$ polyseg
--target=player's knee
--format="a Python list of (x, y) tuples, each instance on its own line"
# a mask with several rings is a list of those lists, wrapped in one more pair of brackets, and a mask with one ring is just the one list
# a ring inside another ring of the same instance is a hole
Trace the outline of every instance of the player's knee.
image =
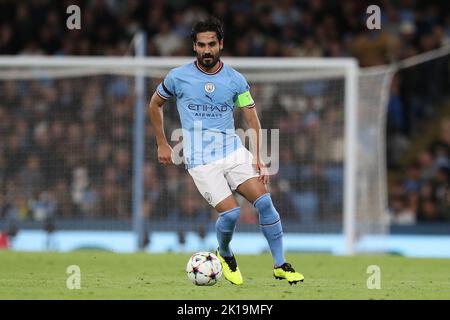
[(230, 210), (220, 213), (218, 218), (216, 222), (216, 229), (221, 232), (233, 232), (235, 228), (237, 222), (240, 216), (240, 207), (237, 207)]
[(259, 214), (260, 225), (264, 225), (271, 224), (276, 222), (281, 219), (280, 218), (279, 214), (275, 208), (269, 193), (266, 193), (255, 200), (253, 204), (257, 210)]

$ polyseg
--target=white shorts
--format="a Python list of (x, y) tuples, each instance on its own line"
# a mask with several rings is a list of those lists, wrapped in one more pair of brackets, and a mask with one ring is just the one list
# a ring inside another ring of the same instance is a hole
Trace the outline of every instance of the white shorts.
[(247, 180), (254, 177), (260, 177), (252, 163), (254, 157), (244, 146), (236, 150), (223, 159), (217, 160), (207, 164), (197, 166), (188, 170), (193, 179), (196, 186), (201, 194), (211, 206), (215, 207), (220, 202), (232, 194), (232, 192), (241, 184)]

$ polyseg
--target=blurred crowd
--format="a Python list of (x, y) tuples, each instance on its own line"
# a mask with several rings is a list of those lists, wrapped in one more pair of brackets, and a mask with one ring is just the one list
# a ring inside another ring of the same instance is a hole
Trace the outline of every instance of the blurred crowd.
[[(0, 147), (0, 179), (1, 183), (0, 204), (2, 216), (12, 219), (27, 220), (45, 220), (54, 217), (104, 216), (119, 217), (130, 216), (131, 164), (130, 124), (133, 116), (129, 111), (134, 96), (128, 94), (122, 95), (118, 87), (131, 85), (129, 81), (119, 79), (105, 80), (103, 85), (98, 79), (88, 79), (78, 78), (61, 80), (2, 81), (0, 99), (0, 133), (2, 140)], [(114, 108), (104, 107), (114, 104)]]
[(390, 195), (391, 208), (393, 215), (393, 221), (398, 224), (409, 225), (419, 222), (435, 222), (450, 221), (450, 118), (443, 118), (440, 124), (440, 129), (437, 137), (432, 141), (425, 148), (420, 150), (414, 160), (406, 169), (405, 175), (394, 182)]
[[(224, 55), (241, 56), (324, 56), (328, 57), (357, 56), (362, 67), (387, 63), (441, 46), (450, 41), (450, 26), (449, 3), (444, 0), (438, 1), (410, 0), (388, 1), (349, 0), (345, 1), (329, 0), (243, 0), (238, 1), (176, 0), (129, 1), (113, 0), (33, 0), (24, 2), (6, 1), (0, 2), (0, 54), (102, 55), (128, 55), (130, 41), (137, 30), (145, 30), (148, 36), (147, 54), (151, 56), (183, 56), (192, 54), (190, 31), (194, 22), (213, 14), (224, 22), (225, 32)], [(366, 24), (367, 17), (366, 8), (377, 3), (381, 8), (381, 31), (368, 30)], [(81, 8), (81, 30), (70, 30), (66, 28), (66, 19), (70, 16), (65, 9), (74, 4)]]
[[(150, 1), (88, 0), (0, 1), (0, 54), (93, 55), (132, 55), (131, 41), (137, 30), (147, 31), (147, 56), (181, 56), (192, 55), (190, 32), (193, 23), (212, 13), (224, 22), (225, 30), (224, 56), (319, 57), (338, 57), (355, 56), (362, 67), (391, 63), (450, 43), (450, 6), (448, 1), (424, 1), (408, 0), (390, 1), (266, 0), (224, 1), (154, 0)], [(41, 220), (56, 216), (71, 218), (82, 217), (131, 217), (133, 114), (133, 79), (110, 76), (106, 78), (77, 79), (48, 81), (0, 81), (0, 217)], [(327, 108), (315, 108), (313, 101), (302, 111), (292, 111), (275, 97), (259, 110), (263, 128), (279, 128), (286, 137), (281, 137), (280, 173), (272, 179), (271, 192), (279, 211), (293, 221), (333, 220), (332, 212), (341, 212), (342, 202), (342, 121), (342, 106), (333, 101)], [(389, 100), (388, 127), (389, 168), (398, 169), (400, 156), (417, 132), (419, 122), (434, 115), (439, 98), (448, 90), (448, 58), (399, 72), (394, 79)], [(450, 220), (447, 213), (449, 201), (449, 124), (443, 120), (441, 137), (428, 149), (422, 151), (404, 179), (400, 179), (390, 191), (390, 204), (395, 220), (400, 223), (414, 223), (420, 221)], [(161, 167), (155, 163), (156, 149), (148, 142), (144, 172), (145, 190), (144, 215), (168, 221), (214, 221), (214, 215), (199, 194), (190, 177), (179, 167)], [(381, 30), (368, 30), (366, 26), (366, 7), (377, 3), (381, 8)], [(66, 29), (66, 8), (74, 3), (81, 7), (81, 30)], [(243, 202), (242, 223), (255, 222), (254, 210)], [(175, 108), (168, 108), (167, 131), (179, 125)], [(153, 141), (151, 125), (147, 125), (146, 141)], [(150, 83), (149, 91), (153, 90), (157, 83)]]
[[(132, 210), (132, 158), (134, 118), (134, 77), (105, 75), (73, 78), (5, 81), (0, 81), (0, 133), (2, 140), (0, 147), (0, 216), (10, 221), (47, 221), (55, 218), (112, 219), (130, 218)], [(263, 128), (280, 128), (279, 173), (273, 177), (270, 186), (273, 200), (286, 219), (293, 222), (339, 222), (342, 205), (343, 119), (341, 98), (335, 96), (336, 90), (328, 90), (325, 85), (305, 106), (303, 111), (290, 110), (287, 103), (279, 100), (279, 94), (261, 97), (259, 107)], [(216, 213), (201, 196), (183, 166), (162, 166), (157, 163), (153, 129), (147, 118), (145, 164), (143, 169), (144, 189), (144, 216), (154, 221), (161, 221), (167, 225), (187, 225), (196, 226), (215, 221)], [(165, 127), (167, 138), (180, 124), (174, 101), (170, 101), (165, 108)], [(257, 219), (256, 211), (239, 195), (239, 201), (243, 207), (241, 224), (252, 223)], [(311, 94), (308, 80), (303, 85), (284, 88), (289, 94), (307, 96)], [(242, 113), (236, 112), (236, 128), (245, 128)], [(161, 79), (153, 78), (148, 81), (149, 95)], [(253, 85), (255, 91), (279, 91), (260, 87), (268, 84)], [(342, 85), (343, 81), (329, 81), (328, 86)]]

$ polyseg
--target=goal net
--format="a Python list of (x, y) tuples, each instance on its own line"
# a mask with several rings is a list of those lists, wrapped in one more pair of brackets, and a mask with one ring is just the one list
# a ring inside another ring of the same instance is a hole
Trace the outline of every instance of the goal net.
[[(175, 58), (171, 59), (10, 57), (0, 59), (0, 201), (3, 227), (56, 230), (119, 230), (137, 232), (142, 245), (154, 231), (176, 232), (180, 238), (187, 232), (193, 231), (204, 237), (213, 232), (216, 214), (200, 195), (183, 165), (163, 166), (157, 163), (156, 143), (147, 112), (147, 104), (156, 87), (172, 67), (191, 62), (194, 58)], [(351, 254), (365, 248), (358, 246), (367, 236), (383, 236), (389, 228), (386, 219), (385, 111), (392, 72), (388, 69), (360, 70), (353, 59), (241, 59), (224, 57), (224, 61), (239, 70), (248, 80), (262, 126), (267, 148), (262, 153), (272, 175), (269, 187), (273, 201), (281, 216), (285, 234), (341, 235), (346, 252)], [(255, 209), (240, 196), (236, 195), (242, 209), (237, 232), (258, 232), (258, 220)], [(181, 141), (173, 134), (180, 126), (175, 101), (168, 101), (164, 107), (165, 133), (173, 147)], [(245, 135), (246, 126), (240, 110), (235, 110), (235, 125), (244, 142), (248, 145)]]

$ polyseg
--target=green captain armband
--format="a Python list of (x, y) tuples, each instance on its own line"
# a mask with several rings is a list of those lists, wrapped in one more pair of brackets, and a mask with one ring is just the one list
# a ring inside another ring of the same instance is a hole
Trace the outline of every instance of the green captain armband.
[(249, 91), (247, 91), (237, 96), (235, 103), (236, 106), (241, 108), (253, 105), (254, 103), (254, 101)]

